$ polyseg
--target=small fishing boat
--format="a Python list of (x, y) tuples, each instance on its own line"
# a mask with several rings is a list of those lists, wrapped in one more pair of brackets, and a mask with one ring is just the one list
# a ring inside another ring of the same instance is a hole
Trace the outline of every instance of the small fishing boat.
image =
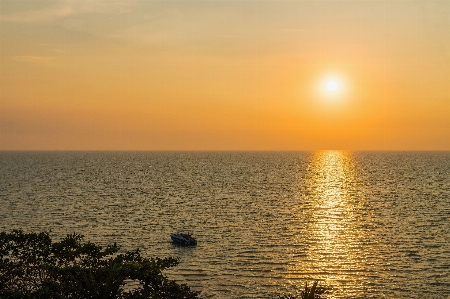
[(179, 233), (174, 233), (170, 235), (172, 240), (174, 244), (190, 246), (194, 246), (197, 245), (197, 240), (194, 238), (193, 238), (191, 234), (187, 232), (177, 232)]

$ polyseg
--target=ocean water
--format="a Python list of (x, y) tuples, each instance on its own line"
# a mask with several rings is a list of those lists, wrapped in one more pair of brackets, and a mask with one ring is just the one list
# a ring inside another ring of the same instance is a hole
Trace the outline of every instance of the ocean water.
[[(172, 256), (181, 258), (180, 264), (167, 272), (168, 276), (201, 291), (205, 298), (275, 298), (277, 294), (299, 292), (306, 282), (317, 280), (327, 290), (327, 298), (450, 298), (450, 152), (365, 152), (322, 151), (318, 152), (0, 152), (0, 230), (22, 229), (29, 232), (47, 230), (56, 240), (72, 232), (82, 233), (88, 240), (106, 245), (116, 241), (125, 250), (140, 248), (145, 256)], [(178, 230), (190, 230), (198, 240), (198, 246), (189, 248), (172, 245), (169, 234)]]

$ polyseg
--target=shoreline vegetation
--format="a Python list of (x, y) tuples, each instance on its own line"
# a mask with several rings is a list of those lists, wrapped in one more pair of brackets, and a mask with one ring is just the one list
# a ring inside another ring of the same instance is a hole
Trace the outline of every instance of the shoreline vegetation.
[[(179, 284), (167, 278), (161, 271), (177, 265), (179, 260), (171, 257), (161, 258), (145, 258), (141, 256), (139, 249), (119, 254), (120, 248), (116, 243), (103, 247), (84, 240), (84, 236), (75, 233), (69, 234), (60, 241), (52, 242), (48, 232), (32, 233), (25, 233), (21, 230), (14, 230), (10, 232), (0, 232), (0, 299), (37, 298), (53, 299), (72, 298), (82, 299), (86, 298), (111, 299), (201, 299), (200, 291), (195, 291), (185, 284)], [(324, 289), (317, 286), (317, 281), (310, 287), (305, 283), (305, 289), (298, 295), (282, 294), (276, 299), (323, 299)], [(130, 289), (125, 287), (129, 282), (133, 282), (136, 287)]]

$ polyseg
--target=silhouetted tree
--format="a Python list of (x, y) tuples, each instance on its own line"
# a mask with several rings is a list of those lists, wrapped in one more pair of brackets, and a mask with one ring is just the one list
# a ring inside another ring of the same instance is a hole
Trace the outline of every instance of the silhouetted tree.
[(305, 283), (305, 287), (303, 291), (298, 296), (296, 295), (286, 294), (280, 295), (276, 298), (278, 299), (325, 299), (324, 294), (326, 290), (325, 288), (320, 287), (316, 286), (319, 284), (318, 283), (316, 280), (310, 288), (307, 283)]
[[(119, 247), (115, 244), (104, 247), (99, 246), (90, 242), (83, 242), (83, 236), (78, 234), (70, 234), (58, 242), (53, 242), (47, 232), (37, 233), (25, 233), (19, 229), (8, 233), (0, 232), (0, 298), (56, 298), (127, 299), (155, 298), (162, 299), (194, 299), (199, 298), (199, 292), (192, 291), (187, 285), (178, 284), (162, 274), (163, 270), (178, 264), (178, 260), (173, 258), (143, 258), (138, 250), (119, 254)], [(127, 281), (133, 281), (138, 283), (136, 288), (129, 290), (123, 289)]]

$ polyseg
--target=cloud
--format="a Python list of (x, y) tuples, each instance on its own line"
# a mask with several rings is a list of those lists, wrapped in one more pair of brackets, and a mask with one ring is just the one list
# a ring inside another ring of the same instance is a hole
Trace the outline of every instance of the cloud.
[(42, 9), (33, 11), (29, 11), (7, 15), (0, 16), (0, 21), (7, 22), (29, 23), (50, 22), (66, 17), (75, 13), (74, 9), (68, 6), (64, 7)]
[(49, 3), (48, 7), (8, 14), (4, 13), (0, 14), (0, 21), (4, 22), (25, 23), (47, 23), (73, 16), (88, 14), (98, 14), (125, 13), (130, 11), (131, 1), (124, 4), (120, 2), (101, 0), (65, 0), (59, 1), (56, 5)]
[(55, 57), (43, 56), (12, 56), (11, 58), (15, 61), (23, 62), (42, 63), (47, 63), (52, 61), (56, 59)]

